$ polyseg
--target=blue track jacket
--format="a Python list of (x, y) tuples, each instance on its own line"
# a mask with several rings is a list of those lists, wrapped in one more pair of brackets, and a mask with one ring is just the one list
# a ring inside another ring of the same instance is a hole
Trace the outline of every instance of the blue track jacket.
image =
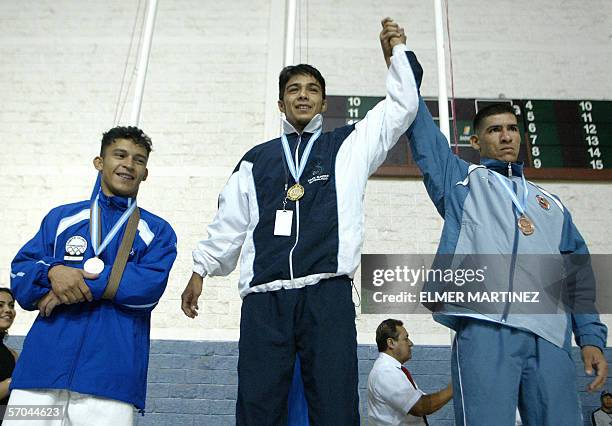
[[(11, 389), (63, 389), (123, 401), (144, 409), (149, 349), (150, 314), (165, 290), (170, 270), (176, 257), (176, 235), (168, 222), (140, 208), (141, 216), (136, 237), (114, 300), (101, 300), (125, 229), (125, 224), (101, 255), (106, 267), (96, 280), (86, 280), (95, 301), (57, 306), (48, 318), (37, 317), (24, 342), (23, 349), (12, 378)], [(38, 300), (52, 288), (47, 275), (50, 267), (60, 264), (81, 269), (85, 261), (94, 256), (90, 235), (90, 200), (56, 207), (45, 217), (37, 234), (18, 253), (11, 265), (11, 287), (20, 306), (27, 310), (36, 310)], [(99, 202), (102, 220), (102, 239), (107, 234), (133, 199), (106, 196), (100, 191)]]
[[(435, 123), (421, 96), (417, 116), (407, 132), (413, 157), (423, 174), (425, 187), (438, 212), (445, 219), (438, 249), (438, 255), (453, 255), (455, 259), (472, 254), (492, 255), (504, 263), (520, 254), (524, 266), (527, 262), (532, 268), (513, 267), (496, 269), (500, 273), (487, 275), (486, 286), (489, 291), (512, 291), (514, 287), (526, 283), (535, 286), (548, 281), (541, 262), (552, 257), (574, 253), (588, 255), (588, 250), (568, 211), (558, 198), (529, 181), (526, 213), (535, 225), (536, 232), (529, 236), (523, 235), (517, 227), (518, 215), (506, 190), (494, 174), (499, 173), (506, 177), (521, 201), (523, 192), (522, 181), (523, 163), (509, 163), (483, 158), (480, 165), (470, 164), (453, 154), (446, 139)], [(479, 312), (475, 307), (458, 303), (438, 309), (434, 319), (452, 328), (456, 328), (458, 316), (467, 316), (497, 322), (532, 332), (558, 346), (569, 350), (573, 331), (578, 346), (592, 345), (604, 349), (608, 330), (595, 313), (571, 314), (567, 312), (527, 315), (515, 311), (521, 307), (509, 303), (502, 315)], [(422, 71), (414, 55), (410, 55), (415, 76)], [(542, 198), (548, 201), (548, 208), (542, 207), (538, 201)]]
[[(369, 111), (363, 120), (322, 134), (314, 143), (300, 182), (306, 190), (303, 198), (295, 202), (289, 200), (285, 207), (293, 212), (291, 236), (273, 235), (277, 211), (282, 210), (287, 191), (295, 182), (286, 165), (280, 137), (255, 146), (240, 161), (219, 197), (219, 208), (215, 218), (208, 228), (208, 238), (201, 241), (193, 252), (194, 271), (200, 275), (225, 276), (234, 270), (240, 257), (239, 293), (243, 298), (252, 293), (304, 287), (335, 276), (353, 276), (359, 264), (364, 231), (364, 193), (368, 178), (382, 164), (387, 154), (414, 119), (418, 102), (416, 86), (405, 51), (405, 45), (401, 44), (394, 47), (386, 82), (387, 97)], [(322, 126), (322, 117), (318, 113), (300, 134), (285, 120), (284, 129), (292, 154), (300, 160), (310, 139)]]

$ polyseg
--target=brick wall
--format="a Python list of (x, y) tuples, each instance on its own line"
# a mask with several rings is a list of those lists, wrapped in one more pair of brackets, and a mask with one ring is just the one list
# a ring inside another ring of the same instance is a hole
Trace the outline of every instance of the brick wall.
[[(210, 426), (233, 425), (237, 390), (237, 374), (238, 346), (236, 342), (156, 340), (151, 342), (151, 351), (148, 375), (148, 386), (145, 416), (137, 415), (137, 426), (164, 426), (168, 425), (195, 426)], [(450, 382), (450, 346), (419, 345), (414, 347), (412, 359), (406, 364), (422, 390), (429, 393), (437, 391)], [(367, 425), (367, 377), (378, 355), (376, 345), (358, 345), (360, 411), (363, 425)], [(577, 391), (580, 396), (586, 425), (590, 425), (590, 415), (599, 405), (599, 392), (591, 394), (583, 391), (592, 378), (585, 377), (578, 349), (572, 352), (578, 374)], [(432, 426), (450, 426), (454, 424), (452, 401), (436, 413), (428, 417)], [(20, 350), (23, 341), (22, 337), (9, 337), (6, 345)], [(607, 362), (612, 362), (612, 350), (606, 349)]]
[[(236, 288), (237, 272), (225, 278), (207, 279), (202, 302), (202, 315), (192, 322), (179, 311), (179, 297), (191, 271), (191, 250), (215, 214), (217, 196), (242, 153), (264, 139), (265, 128), (273, 128), (278, 117), (274, 101), (279, 43), (278, 26), (282, 24), (282, 0), (237, 0), (230, 2), (177, 0), (160, 2), (140, 125), (153, 137), (155, 151), (150, 160), (150, 178), (143, 184), (138, 203), (170, 221), (179, 236), (179, 255), (162, 301), (153, 313), (152, 336), (162, 339), (181, 339), (152, 342), (149, 414), (140, 422), (186, 424), (231, 424), (236, 385), (235, 368), (240, 306)], [(41, 0), (34, 2), (0, 2), (0, 148), (0, 286), (9, 286), (9, 263), (20, 246), (35, 233), (44, 214), (54, 206), (88, 197), (95, 178), (91, 160), (98, 152), (101, 133), (112, 126), (137, 1)], [(563, 98), (612, 99), (610, 44), (612, 40), (612, 3), (606, 0), (581, 1), (531, 0), (500, 1), (467, 0), (450, 3), (456, 91), (458, 97)], [(296, 61), (314, 63), (326, 77), (329, 95), (382, 95), (385, 70), (377, 39), (380, 17), (395, 17), (406, 29), (410, 45), (417, 53), (425, 69), (423, 95), (437, 95), (433, 6), (421, 0), (313, 0), (301, 1), (302, 39), (296, 38)], [(366, 253), (432, 253), (436, 248), (442, 224), (418, 179), (372, 179), (366, 193)], [(544, 186), (564, 199), (593, 253), (611, 253), (612, 183), (548, 182)], [(432, 357), (448, 358), (448, 347), (415, 347), (416, 380), (428, 391), (447, 381), (448, 371), (435, 363), (436, 378), (426, 378)], [(428, 315), (406, 317), (415, 340), (424, 344), (448, 344), (449, 331), (431, 321)], [(360, 343), (373, 343), (373, 331), (384, 316), (358, 315), (357, 322)], [(370, 346), (359, 346), (362, 384), (375, 354)], [(19, 311), (12, 333), (25, 335), (35, 314)], [(582, 395), (586, 410), (597, 404), (598, 397)], [(127, 103), (122, 121), (127, 119), (131, 105)], [(447, 408), (440, 419), (450, 416)]]
[[(152, 318), (152, 335), (159, 339), (238, 339), (240, 300), (236, 290), (237, 274), (206, 280), (201, 316), (191, 322), (179, 310), (180, 294), (191, 272), (191, 250), (215, 214), (217, 195), (244, 151), (260, 141), (278, 118), (274, 99), (283, 7), (282, 0), (237, 0), (229, 3), (178, 0), (160, 1), (140, 125), (152, 136), (155, 150), (150, 161), (150, 178), (143, 184), (138, 203), (170, 221), (179, 236), (179, 254), (166, 291)], [(0, 2), (0, 92), (4, 104), (0, 112), (0, 241), (0, 287), (9, 285), (9, 263), (20, 246), (34, 234), (44, 214), (55, 205), (88, 197), (95, 177), (91, 159), (97, 154), (101, 132), (112, 126), (137, 1), (42, 0), (35, 2)], [(612, 99), (612, 82), (609, 78), (612, 4), (605, 0), (564, 2), (561, 8), (556, 0), (487, 2), (470, 0), (450, 3), (457, 97), (508, 97)], [(295, 60), (313, 62), (326, 77), (329, 95), (382, 95), (384, 88), (385, 68), (378, 43), (379, 19), (387, 15), (395, 17), (406, 29), (410, 45), (418, 54), (425, 69), (423, 95), (437, 95), (432, 4), (418, 0), (356, 1), (300, 1), (301, 37), (297, 36)], [(442, 224), (418, 179), (372, 179), (366, 192), (366, 253), (432, 253), (436, 248)], [(544, 185), (564, 200), (594, 253), (610, 253), (612, 237), (612, 185), (608, 183), (549, 182)], [(425, 316), (410, 317), (415, 335), (427, 344), (448, 344), (448, 331)], [(372, 343), (372, 333), (382, 316), (357, 316), (359, 342)], [(25, 334), (35, 316), (20, 311), (13, 332)], [(127, 102), (122, 122), (130, 115)]]

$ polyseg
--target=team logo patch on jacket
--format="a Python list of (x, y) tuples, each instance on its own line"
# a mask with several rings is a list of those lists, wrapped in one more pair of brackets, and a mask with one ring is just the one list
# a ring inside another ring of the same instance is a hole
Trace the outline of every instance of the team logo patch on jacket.
[(548, 200), (544, 197), (540, 195), (536, 195), (536, 199), (541, 207), (546, 210), (549, 210), (550, 208), (550, 204)]
[(308, 184), (311, 184), (318, 181), (325, 181), (329, 180), (329, 174), (324, 172), (326, 171), (325, 170), (320, 162), (319, 163), (315, 165), (311, 174), (312, 177), (308, 179)]
[(64, 260), (71, 261), (83, 261), (83, 255), (87, 248), (87, 243), (86, 239), (81, 236), (72, 236), (67, 240), (65, 248), (65, 253)]

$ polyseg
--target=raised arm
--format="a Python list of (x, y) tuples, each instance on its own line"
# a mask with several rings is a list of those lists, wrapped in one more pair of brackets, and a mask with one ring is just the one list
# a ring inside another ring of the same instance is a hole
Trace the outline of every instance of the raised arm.
[[(448, 141), (434, 121), (423, 99), (419, 93), (418, 110), (417, 115), (406, 133), (409, 140), (413, 158), (423, 175), (426, 188), (439, 213), (444, 217), (444, 208), (445, 192), (450, 190), (458, 181), (462, 181), (468, 174), (469, 164), (455, 156), (451, 150)], [(422, 82), (423, 70), (414, 53), (409, 51), (406, 54), (419, 91)], [(385, 61), (390, 64), (395, 52), (390, 51), (390, 43), (386, 42), (392, 29), (385, 27), (383, 22), (383, 31), (381, 35), (381, 44)]]
[(357, 176), (363, 182), (382, 164), (388, 153), (416, 116), (418, 100), (416, 83), (406, 56), (405, 37), (401, 28), (388, 17), (382, 21), (383, 28), (380, 35), (381, 45), (392, 52), (386, 79), (386, 98), (368, 112), (362, 120), (355, 124), (354, 130), (344, 142), (338, 154), (338, 163), (345, 164), (348, 169), (345, 173)]

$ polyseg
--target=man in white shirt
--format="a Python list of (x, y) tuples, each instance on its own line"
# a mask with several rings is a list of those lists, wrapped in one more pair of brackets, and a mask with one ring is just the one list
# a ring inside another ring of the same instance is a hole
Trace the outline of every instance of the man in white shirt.
[(402, 321), (393, 319), (387, 319), (378, 326), (376, 333), (376, 343), (380, 353), (368, 377), (368, 417), (370, 425), (429, 425), (425, 416), (435, 412), (445, 405), (452, 397), (452, 384), (433, 394), (428, 395), (418, 388), (410, 373), (402, 364), (408, 361), (412, 355), (412, 343)]

